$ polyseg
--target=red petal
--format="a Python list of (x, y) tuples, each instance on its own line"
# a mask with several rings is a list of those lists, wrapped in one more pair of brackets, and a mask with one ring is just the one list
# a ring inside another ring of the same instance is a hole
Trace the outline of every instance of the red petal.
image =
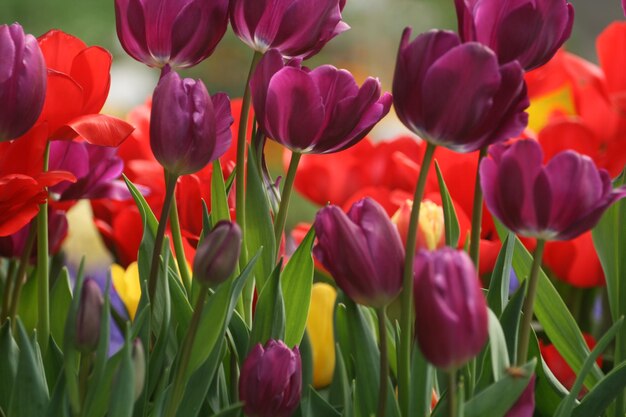
[(626, 22), (614, 22), (605, 29), (598, 37), (596, 41), (596, 46), (599, 59), (602, 68), (606, 76), (609, 91), (614, 92), (619, 92), (626, 91), (626, 73), (623, 71), (626, 66)]
[(40, 203), (45, 202), (47, 195), (40, 185), (32, 178), (24, 175), (9, 175), (4, 177), (0, 178), (0, 236), (7, 236), (16, 232), (26, 225), (38, 212)]
[(598, 163), (599, 159), (598, 150), (601, 144), (593, 132), (584, 124), (574, 119), (563, 119), (561, 120), (552, 122), (542, 129), (539, 134), (538, 138), (544, 152), (544, 161), (548, 161), (558, 153), (569, 149), (587, 155), (593, 159)]
[(134, 127), (122, 120), (111, 116), (100, 114), (90, 114), (75, 118), (52, 134), (51, 139), (63, 139), (70, 140), (78, 136), (80, 136), (90, 143), (95, 145), (106, 146), (118, 146), (132, 133)]
[(110, 86), (110, 71), (112, 58), (110, 53), (103, 48), (95, 46), (82, 50), (74, 59), (70, 75), (83, 89), (83, 105), (82, 114), (86, 114), (99, 113), (103, 106), (107, 98)]
[(36, 126), (28, 131), (25, 135), (11, 142), (4, 142), (0, 144), (0, 176), (12, 174), (21, 174), (33, 177), (37, 176), (43, 170), (43, 158), (47, 139), (48, 129), (45, 123)]
[(77, 180), (74, 174), (66, 171), (50, 171), (48, 172), (42, 173), (36, 177), (37, 182), (41, 185), (46, 187), (50, 187), (55, 185), (61, 182), (67, 181), (73, 183), (75, 183)]
[(38, 38), (39, 45), (43, 54), (48, 68), (62, 73), (69, 74), (71, 70), (74, 57), (81, 51), (87, 47), (83, 41), (73, 36), (59, 30), (52, 30)]
[(79, 84), (67, 75), (59, 72), (48, 70), (48, 74), (46, 98), (42, 112), (37, 123), (47, 121), (50, 132), (53, 132), (75, 117), (81, 114), (83, 99), (83, 91)]

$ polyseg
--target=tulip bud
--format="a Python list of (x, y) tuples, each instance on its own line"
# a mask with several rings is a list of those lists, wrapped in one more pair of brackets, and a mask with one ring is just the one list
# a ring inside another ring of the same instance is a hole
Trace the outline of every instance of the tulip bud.
[(533, 417), (534, 413), (535, 405), (535, 389), (536, 375), (533, 374), (530, 379), (528, 384), (518, 399), (513, 405), (507, 412), (504, 417)]
[[(418, 223), (417, 244), (416, 248), (421, 249), (434, 250), (441, 247), (445, 244), (445, 229), (444, 216), (442, 207), (429, 200), (424, 200), (421, 204)], [(397, 226), (402, 242), (406, 245), (410, 219), (410, 215), (413, 205), (413, 200), (406, 200), (400, 207), (392, 217), (392, 221)]]
[(37, 120), (42, 110), (46, 94), (47, 78), (47, 71), (43, 55), (35, 37), (25, 34), (20, 24), (14, 23), (13, 25), (0, 25), (0, 104), (0, 141), (12, 140), (22, 135), (32, 127)]
[(415, 325), (416, 335), (420, 348), (426, 359), (437, 367), (448, 370), (458, 368), (481, 351), (488, 338), (488, 317), (486, 301), (480, 287), (477, 273), (471, 260), (465, 252), (446, 247), (433, 252), (422, 250), (415, 256), (414, 273), (414, 294), (416, 321)]
[(263, 346), (257, 344), (250, 352), (242, 365), (239, 383), (239, 393), (240, 399), (244, 404), (244, 413), (249, 417), (290, 417), (297, 407), (301, 397), (302, 373), (301, 359), (299, 350), (297, 346), (290, 350), (282, 341), (270, 340)]
[(201, 80), (181, 79), (178, 74), (172, 71), (161, 78), (154, 92), (150, 123), (150, 142), (152, 151), (160, 164), (172, 174), (179, 175), (191, 174), (198, 171), (225, 153), (231, 142), (230, 126), (233, 121), (230, 111), (229, 98), (224, 94), (220, 93), (211, 97)]
[(194, 275), (200, 282), (214, 287), (227, 280), (233, 273), (239, 259), (242, 241), (242, 235), (240, 227), (236, 223), (228, 221), (220, 221), (215, 226), (203, 239), (199, 245), (196, 252), (193, 269)]
[(100, 325), (103, 312), (103, 306), (104, 302), (100, 288), (96, 281), (88, 277), (83, 283), (76, 320), (76, 326), (75, 341), (77, 349), (85, 353), (94, 351), (97, 347), (100, 335)]
[(312, 349), (313, 369), (313, 384), (315, 388), (322, 388), (330, 384), (332, 381), (335, 365), (335, 346), (333, 328), (334, 309), (337, 293), (334, 287), (328, 284), (319, 282), (313, 285), (311, 293), (311, 301), (307, 321), (307, 331)]
[(131, 354), (134, 368), (134, 376), (135, 378), (134, 389), (135, 401), (140, 397), (144, 387), (145, 381), (146, 364), (145, 361), (145, 354), (141, 340), (138, 338), (134, 340)]

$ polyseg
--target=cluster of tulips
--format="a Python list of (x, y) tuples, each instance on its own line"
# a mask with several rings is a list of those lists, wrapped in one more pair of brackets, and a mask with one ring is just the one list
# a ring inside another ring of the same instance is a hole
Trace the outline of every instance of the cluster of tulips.
[[(626, 411), (626, 329), (622, 329), (626, 298), (619, 285), (625, 266), (626, 189), (626, 135), (625, 83), (618, 61), (611, 61), (608, 45), (600, 49), (602, 70), (560, 50), (572, 31), (574, 8), (567, 0), (454, 0), (459, 32), (431, 30), (413, 38), (409, 27), (401, 35), (391, 93), (382, 91), (380, 80), (370, 77), (359, 86), (350, 72), (327, 64), (311, 69), (302, 64), (348, 28), (341, 15), (347, 0), (115, 0), (117, 35), (128, 55), (161, 73), (151, 98), (125, 121), (101, 113), (110, 85), (111, 54), (55, 29), (35, 39), (17, 23), (0, 26), (0, 305), (0, 416), (149, 416), (344, 417), (477, 416), (623, 416)], [(589, 343), (542, 268), (544, 253), (552, 270), (551, 242), (593, 238), (599, 259), (605, 280), (610, 322), (598, 342)], [(178, 70), (197, 65), (212, 54), (230, 24), (235, 34), (254, 51), (242, 100), (232, 100), (224, 93), (209, 94), (203, 81), (180, 77)], [(66, 214), (78, 200), (91, 200), (94, 224), (119, 266), (91, 267), (89, 249), (79, 266), (64, 261), (61, 247), (69, 229)], [(311, 225), (285, 232), (293, 189), (321, 205)], [(413, 136), (373, 145), (366, 135), (392, 108)], [(268, 138), (284, 148), (286, 176), (274, 181), (264, 158)], [(556, 102), (536, 136), (528, 124), (534, 107)], [(554, 344), (569, 380), (547, 363), (548, 353), (538, 335)], [(626, 26), (615, 27), (602, 35), (626, 45)], [(600, 356), (608, 347), (613, 365), (601, 370)]]

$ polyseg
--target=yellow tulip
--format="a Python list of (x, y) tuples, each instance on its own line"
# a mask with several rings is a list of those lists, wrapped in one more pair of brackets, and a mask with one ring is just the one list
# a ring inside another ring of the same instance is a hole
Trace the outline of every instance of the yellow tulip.
[(317, 283), (312, 286), (311, 302), (307, 320), (307, 329), (312, 348), (313, 366), (313, 384), (315, 388), (319, 388), (329, 385), (332, 380), (335, 366), (335, 347), (333, 327), (333, 315), (335, 302), (337, 294), (335, 289), (331, 285), (324, 283)]
[(572, 115), (576, 113), (572, 96), (571, 88), (565, 86), (539, 97), (533, 99), (527, 111), (529, 115), (529, 122), (528, 127), (536, 133), (546, 126), (554, 112), (568, 115)]
[(131, 319), (134, 320), (141, 295), (141, 291), (138, 266), (137, 262), (133, 262), (125, 269), (116, 263), (111, 266), (111, 272), (113, 285), (126, 307)]

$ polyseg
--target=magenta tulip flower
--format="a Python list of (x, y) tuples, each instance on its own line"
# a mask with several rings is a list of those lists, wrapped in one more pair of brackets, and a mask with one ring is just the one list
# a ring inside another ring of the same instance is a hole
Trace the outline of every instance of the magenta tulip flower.
[(210, 97), (203, 83), (199, 80), (181, 79), (178, 74), (172, 71), (161, 78), (154, 92), (150, 122), (150, 141), (152, 150), (158, 162), (171, 173), (177, 175), (191, 174), (198, 171), (224, 154), (230, 145), (232, 136), (230, 129), (233, 119), (230, 110), (230, 103), (226, 94), (220, 93)]
[(345, 4), (345, 0), (341, 1), (337, 0), (231, 0), (230, 7), (230, 19), (234, 31), (241, 40), (253, 49), (262, 53), (273, 48), (277, 49), (283, 56), (291, 58), (307, 58), (316, 54), (326, 43), (339, 34), (350, 28), (342, 19), (341, 12)]
[(458, 30), (464, 42), (475, 41), (483, 43), (495, 51), (502, 64), (516, 60), (527, 70), (534, 69), (548, 62), (561, 46), (570, 37), (574, 18), (574, 10), (572, 4), (565, 0), (455, 0), (458, 22)]
[(455, 369), (461, 366), (480, 352), (488, 340), (488, 314), (486, 302), (480, 286), (478, 275), (471, 259), (465, 252), (447, 247), (434, 251), (421, 250), (415, 257), (414, 276), (415, 330), (420, 349), (427, 360), (437, 367), (448, 370)]
[(15, 23), (11, 25), (0, 25), (0, 141), (6, 141), (14, 139), (26, 133), (36, 122), (42, 110), (46, 94), (47, 78), (46, 64), (36, 38), (29, 34), (25, 34), (20, 24)]
[(511, 230), (521, 235), (546, 240), (568, 240), (574, 238), (592, 228), (599, 220), (605, 210), (615, 201), (626, 196), (626, 186), (613, 190), (610, 176), (605, 169), (598, 170), (591, 159), (570, 150), (559, 153), (543, 166), (543, 152), (538, 142), (531, 140), (520, 140), (509, 146), (502, 145), (490, 148), (489, 158), (484, 158), (480, 166), (480, 178), (486, 204), (491, 213)]
[(314, 224), (317, 239), (317, 243), (313, 250), (315, 256), (331, 274), (340, 288), (353, 300), (361, 304), (378, 308), (388, 305), (401, 292), (404, 260), (404, 248), (397, 229), (381, 206), (371, 198), (367, 197), (355, 203), (346, 215), (340, 207), (331, 205), (323, 208), (317, 213)]
[(203, 239), (200, 243), (195, 254), (193, 272), (194, 270), (194, 276), (199, 282), (213, 286), (217, 286), (228, 279), (234, 271), (239, 259), (242, 241), (242, 233), (240, 228), (236, 223), (228, 221), (220, 221), (215, 226)]
[(443, 146), (459, 152), (470, 152), (519, 135), (527, 125), (528, 116), (524, 111), (529, 105), (522, 69), (517, 62), (500, 65), (494, 51), (476, 42), (462, 43), (456, 34), (446, 31), (428, 31), (409, 43), (411, 31), (408, 27), (403, 34), (398, 54), (393, 84), (394, 106), (401, 121), (411, 130), (433, 144)]
[(168, 64), (173, 67), (189, 67), (197, 64), (211, 54), (225, 33), (228, 21), (228, 0), (115, 0), (116, 21), (118, 38), (125, 51), (135, 59), (149, 66), (161, 68)]
[(381, 86), (379, 80), (369, 77), (359, 89), (353, 77), (348, 71), (325, 65), (312, 70), (300, 66), (298, 61), (286, 66), (278, 50), (269, 50), (260, 62), (250, 84), (255, 113), (261, 129), (269, 137), (295, 152), (321, 154), (341, 151), (357, 143), (387, 114), (391, 106), (392, 98), (389, 93), (381, 94)]
[(298, 346), (290, 350), (282, 341), (270, 340), (263, 346), (257, 344), (250, 352), (243, 363), (239, 380), (239, 396), (244, 405), (244, 414), (249, 417), (290, 417), (297, 407), (301, 399), (302, 371), (301, 358)]

